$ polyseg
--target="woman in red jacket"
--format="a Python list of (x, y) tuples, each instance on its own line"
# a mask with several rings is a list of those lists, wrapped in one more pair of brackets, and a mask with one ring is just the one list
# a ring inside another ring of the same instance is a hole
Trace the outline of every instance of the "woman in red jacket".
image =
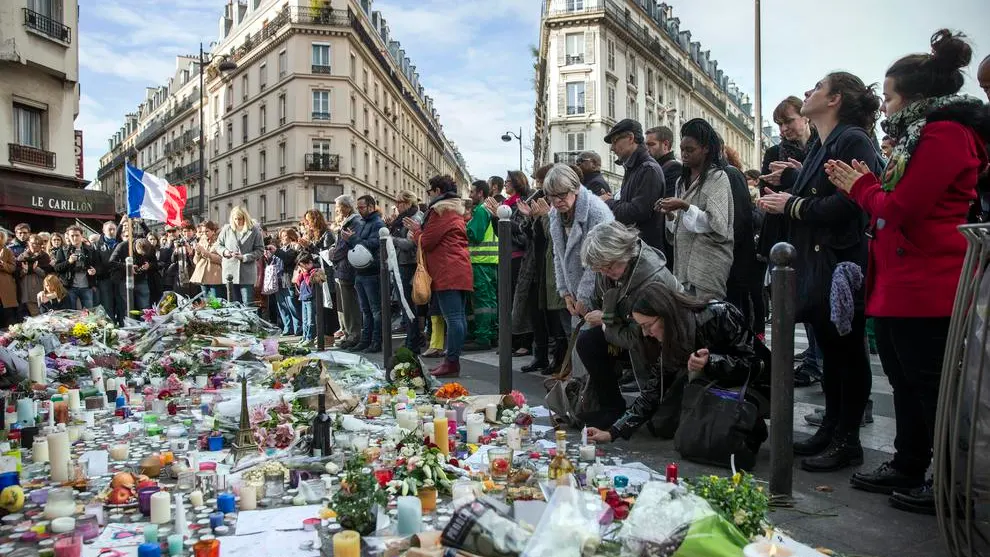
[(925, 481), (925, 474), (931, 460), (940, 377), (952, 309), (967, 243), (956, 227), (965, 223), (980, 172), (988, 165), (984, 143), (990, 135), (990, 116), (980, 100), (956, 95), (963, 85), (962, 69), (970, 63), (971, 49), (961, 36), (942, 29), (931, 38), (932, 54), (909, 55), (892, 64), (884, 80), (884, 130), (894, 141), (893, 155), (881, 179), (857, 162), (828, 161), (825, 168), (832, 182), (870, 214), (872, 235), (867, 276), (867, 314), (874, 317), (877, 347), (884, 369), (892, 385), (896, 419), (895, 456), (872, 472), (855, 474), (851, 481), (855, 488), (892, 495), (889, 503), (899, 509), (934, 514), (931, 480)]
[(459, 357), (463, 347), (467, 331), (465, 304), (468, 294), (473, 291), (473, 273), (469, 255), (464, 214), (465, 206), (463, 200), (458, 197), (456, 184), (453, 178), (447, 175), (430, 178), (428, 195), (431, 199), (428, 211), (422, 225), (409, 218), (403, 219), (412, 240), (420, 244), (425, 256), (426, 266), (432, 278), (432, 291), (437, 300), (446, 324), (446, 357), (442, 364), (430, 371), (432, 375), (438, 377), (458, 377), (460, 370)]

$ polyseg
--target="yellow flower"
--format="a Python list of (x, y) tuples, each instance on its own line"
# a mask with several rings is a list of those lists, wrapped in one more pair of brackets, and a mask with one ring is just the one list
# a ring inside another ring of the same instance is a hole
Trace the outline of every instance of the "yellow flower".
[(732, 480), (735, 485), (739, 485), (740, 482), (742, 478), (741, 473), (737, 472), (732, 476)]
[(711, 475), (710, 478), (711, 481), (716, 482), (719, 480), (719, 477), (715, 475)]

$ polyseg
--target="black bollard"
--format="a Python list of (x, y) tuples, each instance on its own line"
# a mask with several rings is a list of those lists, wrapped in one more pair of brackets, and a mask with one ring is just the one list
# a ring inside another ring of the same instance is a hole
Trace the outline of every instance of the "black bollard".
[(233, 278), (232, 274), (228, 274), (226, 278), (226, 282), (227, 302), (232, 303), (235, 301), (233, 295), (234, 291), (233, 288)]
[(511, 257), (512, 253), (511, 234), (511, 209), (504, 205), (499, 207), (497, 228), (499, 245), (498, 282), (498, 321), (499, 389), (501, 394), (508, 394), (512, 389), (512, 329), (511, 324), (512, 296)]
[(125, 260), (125, 278), (126, 318), (133, 318), (131, 313), (134, 309), (134, 281), (133, 258), (128, 256)]
[(325, 322), (323, 309), (324, 303), (324, 295), (322, 283), (314, 283), (312, 290), (313, 295), (309, 303), (312, 304), (311, 310), (315, 318), (315, 330), (316, 346), (318, 351), (322, 351), (326, 350)]
[(386, 228), (380, 228), (379, 233), (380, 242), (379, 251), (379, 272), (381, 315), (383, 366), (387, 369), (391, 369), (391, 362), (393, 357), (391, 321), (391, 289), (387, 250), (387, 241), (390, 231)]
[(782, 242), (773, 246), (770, 252), (770, 259), (773, 266), (771, 273), (772, 305), (772, 348), (770, 443), (770, 491), (773, 496), (790, 498), (792, 494), (794, 454), (793, 449), (794, 382), (793, 375), (796, 298), (796, 273), (792, 266), (795, 256), (795, 248), (790, 244)]

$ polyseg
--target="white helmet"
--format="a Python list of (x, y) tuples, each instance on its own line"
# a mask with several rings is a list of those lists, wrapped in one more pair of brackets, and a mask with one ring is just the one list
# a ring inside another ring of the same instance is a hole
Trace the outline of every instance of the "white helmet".
[(360, 244), (348, 251), (348, 262), (356, 269), (363, 269), (369, 267), (373, 261), (373, 257), (370, 251), (364, 246)]

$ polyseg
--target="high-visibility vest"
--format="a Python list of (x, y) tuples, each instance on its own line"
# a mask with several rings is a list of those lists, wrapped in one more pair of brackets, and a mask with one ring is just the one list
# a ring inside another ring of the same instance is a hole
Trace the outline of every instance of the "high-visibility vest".
[(495, 237), (493, 224), (490, 222), (486, 230), (482, 242), (478, 245), (469, 245), (470, 258), (472, 264), (498, 264), (498, 242)]

